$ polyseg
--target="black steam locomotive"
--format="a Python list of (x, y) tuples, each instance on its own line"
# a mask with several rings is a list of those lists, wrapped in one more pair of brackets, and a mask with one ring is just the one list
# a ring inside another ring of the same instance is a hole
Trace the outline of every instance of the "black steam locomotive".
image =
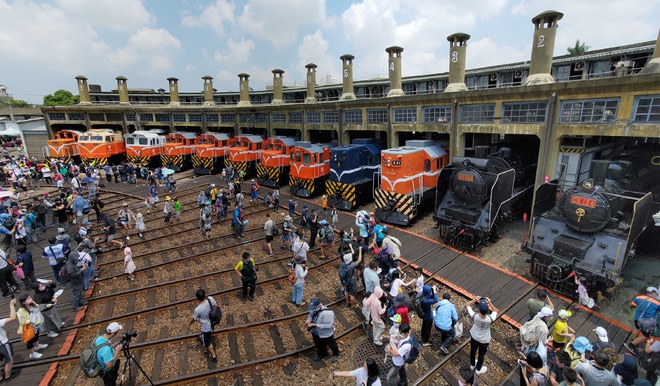
[(625, 152), (610, 160), (592, 160), (590, 177), (574, 188), (561, 192), (556, 180), (539, 186), (537, 191), (530, 233), (532, 237), (524, 244), (524, 250), (531, 255), (531, 273), (543, 284), (556, 291), (574, 297), (576, 287), (572, 273), (587, 278), (589, 288), (612, 287), (629, 259), (634, 256), (636, 243), (640, 235), (651, 223), (650, 213), (657, 209), (658, 203), (654, 203), (652, 191), (658, 188), (650, 185), (659, 183), (660, 167), (652, 165), (651, 158), (641, 159), (639, 155), (645, 153)]
[(442, 170), (438, 179), (436, 198), (436, 210), (434, 218), (438, 225), (440, 237), (445, 243), (464, 249), (477, 249), (497, 237), (502, 228), (517, 215), (531, 206), (536, 163), (528, 156), (524, 160), (514, 155), (510, 147), (503, 147), (497, 152), (489, 155), (485, 158), (454, 157), (451, 164)]

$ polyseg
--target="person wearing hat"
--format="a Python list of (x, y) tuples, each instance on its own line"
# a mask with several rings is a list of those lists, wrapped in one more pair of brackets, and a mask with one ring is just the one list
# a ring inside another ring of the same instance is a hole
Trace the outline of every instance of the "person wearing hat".
[[(235, 200), (236, 204), (243, 206), (244, 204), (244, 195), (242, 192), (238, 191), (237, 191), (235, 196)], [(236, 184), (236, 186), (240, 186), (240, 184)]]
[(555, 323), (552, 332), (553, 343), (553, 347), (555, 350), (563, 348), (570, 337), (574, 336), (575, 332), (568, 324), (567, 319), (572, 316), (572, 312), (567, 310), (560, 310), (558, 313), (558, 318)]
[(124, 328), (118, 322), (111, 322), (106, 328), (103, 334), (99, 336), (94, 340), (94, 344), (99, 348), (97, 351), (97, 357), (99, 364), (103, 367), (104, 371), (102, 377), (105, 386), (116, 385), (120, 365), (120, 361), (119, 357), (122, 351), (123, 343), (120, 341), (112, 344), (111, 340)]
[(234, 231), (234, 235), (238, 238), (242, 238), (244, 229), (245, 222), (243, 208), (242, 204), (237, 201), (235, 203), (235, 207), (233, 211), (232, 224)]
[(594, 349), (604, 349), (608, 347), (617, 350), (613, 343), (609, 341), (607, 330), (604, 328), (599, 326), (592, 330), (596, 334), (597, 338), (596, 340), (591, 342)]
[[(293, 232), (296, 228), (292, 222), (292, 217), (289, 215), (285, 215), (282, 227), (282, 233), (280, 241), (280, 249), (284, 249), (291, 245), (292, 238)], [(285, 245), (286, 242), (289, 245)]]
[[(452, 343), (455, 336), (455, 331), (454, 327), (458, 321), (458, 316), (456, 308), (450, 301), (451, 296), (450, 293), (444, 293), (441, 300), (435, 305), (435, 310), (434, 325), (437, 331), (441, 332), (441, 343), (440, 350), (445, 354), (449, 353), (448, 348)], [(424, 345), (430, 345), (430, 342), (425, 342)]]
[(33, 283), (31, 288), (34, 290), (34, 294), (33, 298), (35, 302), (43, 307), (42, 314), (44, 317), (44, 326), (46, 331), (49, 331), (48, 337), (53, 338), (59, 335), (56, 331), (61, 329), (65, 324), (61, 319), (56, 306), (57, 304), (57, 299), (55, 296), (55, 292), (56, 284), (52, 280), (48, 281), (40, 279)]
[[(209, 199), (205, 199), (202, 206), (201, 207), (199, 213), (199, 227), (200, 235), (204, 235), (206, 230), (205, 226), (206, 222), (205, 218), (206, 219), (211, 219), (211, 214), (212, 210), (211, 206), (211, 202)], [(210, 227), (209, 230), (210, 232)]]
[(551, 309), (554, 309), (554, 305), (551, 299), (549, 298), (547, 290), (542, 288), (538, 288), (535, 293), (535, 296), (527, 300), (526, 305), (529, 312), (528, 321), (532, 319), (539, 313), (542, 308), (547, 306)]
[(174, 210), (172, 205), (170, 196), (166, 196), (163, 212), (165, 215), (164, 219), (164, 223), (169, 224), (169, 222), (173, 214)]
[(258, 201), (258, 192), (260, 187), (259, 186), (257, 182), (253, 179), (251, 180), (250, 189), (250, 199), (251, 203), (254, 203)]
[(312, 335), (317, 353), (313, 358), (313, 361), (319, 361), (327, 356), (327, 348), (329, 347), (332, 352), (332, 364), (338, 361), (339, 350), (334, 335), (334, 323), (335, 317), (334, 312), (322, 304), (319, 298), (313, 298), (310, 302), (309, 313), (307, 320), (305, 321), (305, 325)]
[(150, 185), (149, 188), (149, 198), (147, 203), (147, 207), (149, 211), (150, 210), (152, 206), (154, 209), (157, 209), (156, 205), (159, 200), (156, 186), (154, 185)]
[(145, 232), (146, 228), (144, 221), (143, 214), (139, 211), (136, 216), (135, 223), (136, 230), (138, 231), (138, 236), (143, 239), (143, 232)]
[(633, 385), (634, 380), (638, 378), (638, 368), (637, 361), (633, 355), (629, 353), (625, 353), (623, 356), (623, 360), (619, 363), (614, 364), (611, 371), (615, 374), (620, 385)]
[(343, 265), (346, 273), (342, 283), (344, 286), (344, 294), (347, 306), (350, 308), (354, 306), (359, 306), (359, 305), (355, 297), (358, 291), (356, 271), (359, 265), (361, 264), (363, 256), (363, 249), (360, 245), (358, 253), (358, 259), (353, 262), (353, 253), (347, 253), (342, 256), (342, 261), (339, 265)]
[(32, 283), (36, 281), (35, 273), (35, 269), (33, 259), (32, 252), (28, 250), (25, 245), (17, 245), (16, 248), (17, 254), (16, 263), (15, 265), (18, 270), (19, 266), (23, 272), (23, 276), (22, 280), (25, 288), (27, 290), (32, 287)]
[(253, 258), (251, 258), (249, 252), (244, 252), (242, 255), (242, 260), (237, 263), (235, 267), (236, 271), (241, 274), (242, 288), (242, 302), (245, 303), (247, 299), (254, 301), (254, 295), (256, 287), (257, 273), (256, 275), (257, 268)]
[(583, 336), (577, 336), (579, 337), (572, 336), (564, 348), (564, 349), (569, 355), (571, 359), (571, 367), (575, 368), (580, 361), (586, 361), (590, 355), (591, 352), (593, 352), (593, 346), (589, 342), (587, 338)]
[[(632, 354), (637, 354), (637, 346), (642, 343), (651, 336), (655, 332), (644, 331), (643, 325), (648, 320), (652, 326), (653, 324), (651, 320), (655, 321), (660, 310), (660, 300), (657, 299), (658, 293), (658, 288), (650, 286), (646, 288), (646, 295), (640, 295), (634, 298), (631, 303), (631, 307), (636, 308), (634, 319), (634, 328), (630, 342), (623, 343), (624, 345)], [(639, 321), (645, 319), (641, 322)]]
[(409, 316), (409, 310), (407, 306), (410, 301), (410, 297), (407, 293), (399, 292), (396, 297), (392, 298), (392, 303), (394, 310), (395, 314), (401, 315), (403, 323), (408, 323), (408, 325), (410, 321)]
[(211, 184), (210, 185), (209, 196), (208, 198), (213, 204), (216, 200), (218, 191), (215, 184), (213, 183)]
[(61, 244), (65, 245), (70, 248), (71, 242), (71, 238), (67, 232), (64, 228), (58, 228), (57, 230), (57, 234), (55, 237), (58, 243)]
[[(487, 367), (483, 365), (485, 357), (491, 338), (490, 328), (492, 323), (497, 319), (497, 311), (488, 297), (477, 298), (466, 303), (468, 314), (473, 323), (470, 332), (471, 339), (470, 346), (470, 360), (471, 368), (475, 369), (475, 374), (480, 375), (486, 373)], [(475, 313), (472, 307), (473, 303), (478, 305), (478, 313)]]
[[(389, 318), (391, 326), (389, 332), (389, 344), (392, 345), (397, 346), (400, 339), (400, 334), (399, 327), (402, 322), (402, 318), (400, 314), (396, 314)], [(387, 363), (389, 352), (386, 348), (385, 353), (384, 363)]]

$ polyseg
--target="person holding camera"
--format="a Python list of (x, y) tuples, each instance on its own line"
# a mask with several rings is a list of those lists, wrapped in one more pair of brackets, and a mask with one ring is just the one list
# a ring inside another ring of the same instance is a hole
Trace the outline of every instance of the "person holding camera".
[[(483, 365), (485, 357), (491, 338), (491, 333), (490, 329), (491, 325), (495, 320), (497, 316), (497, 310), (492, 304), (489, 298), (485, 297), (478, 297), (473, 300), (466, 303), (468, 314), (473, 323), (470, 333), (471, 338), (470, 347), (470, 367), (475, 370), (475, 374), (480, 375), (486, 373), (487, 367)], [(472, 307), (473, 304), (478, 305), (478, 313), (475, 313)]]
[(99, 363), (104, 370), (102, 377), (105, 386), (115, 386), (118, 376), (118, 372), (120, 364), (119, 356), (122, 351), (123, 345), (123, 340), (113, 343), (111, 341), (123, 327), (118, 322), (111, 322), (108, 326), (103, 334), (99, 336), (95, 339), (94, 343), (97, 347), (107, 342), (107, 344), (97, 350), (97, 359)]
[(76, 312), (84, 309), (88, 302), (82, 300), (82, 294), (84, 283), (84, 271), (88, 270), (88, 265), (84, 262), (78, 260), (80, 256), (78, 252), (74, 251), (69, 254), (65, 267), (67, 273), (69, 277), (69, 283), (72, 288), (72, 307), (74, 312)]

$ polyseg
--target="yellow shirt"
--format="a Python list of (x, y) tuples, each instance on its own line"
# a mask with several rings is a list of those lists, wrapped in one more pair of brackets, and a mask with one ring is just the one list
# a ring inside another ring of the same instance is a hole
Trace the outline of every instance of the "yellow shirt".
[(567, 336), (561, 336), (558, 334), (564, 334), (568, 333), (568, 330), (567, 321), (563, 320), (560, 318), (558, 318), (555, 323), (555, 325), (552, 334), (553, 340), (558, 343), (566, 343), (566, 342), (568, 338)]

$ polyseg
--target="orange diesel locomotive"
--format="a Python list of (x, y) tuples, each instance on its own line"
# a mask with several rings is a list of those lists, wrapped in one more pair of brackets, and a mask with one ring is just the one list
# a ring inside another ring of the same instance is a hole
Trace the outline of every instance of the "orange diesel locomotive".
[(290, 159), (290, 175), (289, 179), (290, 193), (296, 196), (303, 197), (310, 197), (315, 193), (323, 190), (325, 182), (329, 177), (330, 171), (330, 149), (331, 145), (319, 144), (312, 144), (308, 141), (298, 141), (292, 149)]
[(116, 131), (109, 129), (91, 129), (79, 135), (78, 142), (78, 147), (81, 160), (86, 163), (93, 163), (102, 165), (118, 163), (124, 160), (126, 155), (126, 149), (123, 137), (122, 132)]
[(227, 157), (225, 157), (225, 167), (233, 166), (236, 176), (242, 171), (247, 175), (256, 169), (256, 165), (260, 158), (264, 140), (261, 136), (245, 134), (247, 135), (239, 135), (234, 137), (233, 142), (229, 148)]
[(263, 149), (261, 154), (260, 161), (257, 165), (257, 181), (260, 185), (272, 188), (279, 185), (288, 179), (290, 168), (290, 153), (296, 142), (294, 138), (283, 136), (276, 136), (265, 139)]
[(124, 137), (126, 148), (126, 153), (128, 160), (136, 166), (155, 167), (160, 165), (160, 160), (165, 142), (165, 136), (153, 131), (136, 131), (132, 133), (124, 135)]
[(191, 167), (192, 163), (192, 155), (194, 152), (194, 142), (197, 136), (197, 134), (189, 132), (175, 132), (166, 135), (166, 140), (161, 157), (161, 164), (166, 167), (176, 171), (177, 172)]
[(79, 151), (77, 142), (81, 132), (70, 130), (60, 130), (54, 133), (54, 138), (47, 141), (48, 144), (46, 149), (44, 149), (44, 157), (49, 165), (50, 163), (50, 158), (56, 158), (68, 163), (72, 161), (79, 162)]
[(375, 203), (375, 216), (382, 222), (399, 225), (408, 225), (413, 218), (419, 213), (419, 208), (423, 203), (434, 199), (438, 176), (442, 168), (448, 164), (448, 155), (445, 150), (430, 140), (408, 140), (404, 146), (383, 150), (381, 154), (381, 174), (379, 179), (380, 185), (374, 189)]
[(220, 170), (223, 166), (223, 161), (233, 140), (230, 136), (224, 133), (207, 133), (197, 136), (195, 143), (195, 151), (192, 157), (192, 163), (195, 170), (195, 174), (200, 175), (206, 175)]

